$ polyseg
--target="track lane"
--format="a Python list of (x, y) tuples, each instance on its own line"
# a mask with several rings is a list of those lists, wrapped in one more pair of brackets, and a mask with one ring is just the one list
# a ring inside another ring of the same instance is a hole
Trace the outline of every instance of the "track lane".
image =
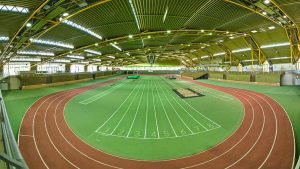
[[(266, 119), (270, 120), (270, 130), (266, 130), (264, 135), (270, 137), (274, 134), (271, 130), (274, 126), (271, 122), (273, 122), (270, 109), (264, 106), (260, 107), (255, 100), (259, 98), (256, 93), (251, 96), (251, 92), (239, 89), (232, 89), (210, 85), (209, 87), (221, 90), (234, 96), (242, 102), (245, 109), (245, 116), (239, 129), (223, 142), (213, 148), (201, 153), (188, 157), (183, 158), (176, 160), (162, 161), (156, 162), (128, 160), (122, 158), (114, 157), (93, 148), (87, 145), (75, 135), (65, 122), (63, 113), (65, 104), (73, 97), (76, 96), (67, 97), (59, 103), (53, 104), (49, 112), (56, 112), (54, 118), (47, 118), (47, 128), (58, 128), (56, 129), (48, 129), (51, 131), (51, 137), (57, 146), (62, 146), (62, 154), (67, 154), (70, 159), (77, 159), (78, 163), (83, 164), (89, 163), (94, 165), (87, 166), (85, 165), (79, 167), (83, 168), (112, 168), (113, 166), (121, 168), (182, 168), (186, 167), (203, 168), (211, 168), (209, 164), (215, 168), (222, 168), (227, 165), (233, 164), (236, 161), (244, 154), (248, 151), (245, 146), (249, 148), (253, 146), (257, 139), (261, 130), (263, 122), (261, 114), (263, 110), (268, 113)], [(244, 167), (246, 162), (250, 162), (246, 159), (253, 159), (249, 155), (253, 153), (254, 157), (261, 157), (261, 155), (257, 153), (256, 149), (260, 150), (262, 148), (251, 149), (251, 152), (240, 161), (238, 162), (236, 166), (240, 164)], [(281, 147), (277, 148), (276, 143), (266, 162), (267, 169), (275, 165), (274, 164), (275, 160), (270, 159), (274, 157), (273, 152)], [(28, 139), (20, 135), (20, 147), (25, 143), (29, 145), (32, 144)], [(247, 137), (247, 142), (242, 142), (231, 150), (230, 149), (237, 143), (242, 140), (242, 136), (246, 133), (249, 128), (249, 133), (244, 137)], [(221, 158), (216, 158), (221, 161), (219, 162), (210, 159), (213, 159), (227, 150), (229, 149), (231, 154), (227, 154)], [(286, 121), (286, 116), (283, 109), (278, 113), (283, 114), (282, 116), (284, 122), (278, 124), (278, 125), (290, 123)], [(272, 107), (277, 104), (277, 108), (281, 106), (269, 98), (265, 98), (267, 102), (270, 100)], [(262, 138), (266, 138), (261, 134), (261, 142), (259, 145), (266, 143), (270, 145), (269, 141)], [(36, 102), (28, 112), (33, 111), (36, 107), (36, 105), (40, 105), (43, 102)], [(288, 151), (293, 149), (293, 145), (289, 147), (286, 153), (293, 156), (293, 151)], [(77, 89), (79, 94), (80, 93), (90, 89), (89, 87), (82, 89)], [(30, 120), (28, 122), (24, 117), (23, 123), (26, 122), (26, 128), (28, 128)], [(205, 167), (198, 164), (210, 160), (212, 162), (207, 162)], [(240, 94), (235, 94), (238, 92), (248, 92), (247, 96)], [(291, 160), (288, 160), (287, 164), (280, 165), (283, 167), (290, 165)], [(21, 150), (25, 156), (27, 149), (21, 148)], [(251, 109), (254, 108), (255, 118), (251, 114)], [(25, 131), (22, 129), (24, 125), (22, 125), (20, 134), (25, 134)], [(267, 151), (271, 147), (265, 146), (263, 148)], [(35, 168), (30, 161), (28, 161), (30, 167)], [(290, 139), (291, 134), (285, 134), (289, 137), (284, 139)], [(250, 127), (253, 117), (254, 121), (252, 127)], [(61, 95), (67, 95), (63, 91)], [(262, 97), (267, 97), (264, 95), (258, 95)], [(203, 86), (208, 84), (199, 84)], [(51, 154), (53, 150), (47, 153)], [(31, 157), (25, 157), (26, 160)], [(267, 156), (264, 152), (262, 155)], [(289, 130), (292, 128), (287, 128), (285, 129)], [(283, 129), (286, 133), (290, 133)], [(278, 153), (274, 156), (278, 157)], [(225, 161), (231, 161), (228, 163)], [(106, 163), (102, 164), (98, 162)], [(287, 159), (286, 156), (283, 158)]]

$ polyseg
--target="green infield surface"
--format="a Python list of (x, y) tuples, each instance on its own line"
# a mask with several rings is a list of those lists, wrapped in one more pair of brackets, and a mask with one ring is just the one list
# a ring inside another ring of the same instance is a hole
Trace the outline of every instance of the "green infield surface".
[[(170, 80), (162, 77), (154, 76), (142, 76), (138, 79), (125, 79), (112, 84), (83, 93), (73, 98), (65, 107), (65, 118), (69, 126), (77, 136), (87, 143), (96, 148), (105, 152), (113, 155), (131, 159), (144, 160), (163, 160), (180, 158), (204, 151), (212, 147), (221, 142), (232, 134), (239, 126), (243, 117), (243, 109), (242, 105), (238, 100), (227, 94), (211, 89), (179, 80)], [(182, 98), (175, 93), (172, 89), (190, 89), (205, 95), (205, 96), (189, 98)]]

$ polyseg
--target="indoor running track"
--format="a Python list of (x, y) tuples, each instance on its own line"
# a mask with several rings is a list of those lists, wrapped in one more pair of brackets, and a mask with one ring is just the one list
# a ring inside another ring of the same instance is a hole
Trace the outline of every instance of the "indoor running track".
[(292, 127), (286, 112), (278, 103), (266, 95), (252, 91), (218, 86), (202, 83), (197, 81), (187, 80), (193, 83), (215, 89), (229, 94), (240, 100), (244, 107), (244, 117), (239, 128), (229, 137), (219, 144), (206, 151), (187, 157), (174, 160), (158, 161), (142, 161), (130, 160), (110, 155), (95, 149), (85, 143), (76, 136), (68, 126), (64, 118), (64, 108), (68, 101), (80, 93), (109, 84), (123, 78), (118, 78), (94, 85), (55, 93), (42, 97), (30, 107), (25, 115), (20, 128), (19, 137), (19, 145), (22, 153), (30, 169), (67, 169), (76, 168), (91, 169), (95, 168), (100, 169), (110, 168), (143, 169), (166, 169), (189, 168), (201, 168), (205, 169), (216, 168), (264, 168), (291, 169), (294, 162), (295, 145), (293, 131)]

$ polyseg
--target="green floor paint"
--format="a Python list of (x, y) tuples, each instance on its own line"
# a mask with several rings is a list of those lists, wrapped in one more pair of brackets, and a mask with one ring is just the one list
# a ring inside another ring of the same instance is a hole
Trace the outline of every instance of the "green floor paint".
[(299, 124), (300, 116), (300, 86), (283, 86), (279, 87), (261, 85), (245, 84), (236, 83), (232, 83), (224, 81), (212, 80), (200, 80), (201, 82), (222, 86), (231, 87), (244, 89), (251, 90), (263, 93), (271, 97), (281, 104), (287, 112), (292, 122), (294, 130), (296, 141), (296, 157), (300, 156), (299, 155), (300, 149), (300, 122)]
[[(257, 91), (268, 95), (276, 100), (285, 108), (289, 115), (294, 127), (298, 153), (300, 148), (300, 126), (299, 122), (300, 116), (300, 105), (298, 104), (300, 101), (300, 87), (292, 87), (288, 86), (282, 87), (276, 87), (256, 85), (234, 83), (212, 80), (202, 80), (202, 82), (223, 86), (247, 89)], [(11, 120), (13, 130), (16, 136), (17, 135), (19, 126), (23, 116), (29, 106), (33, 104), (38, 99), (43, 96), (59, 91), (85, 86), (106, 80), (105, 78), (100, 80), (92, 81), (68, 85), (47, 88), (39, 89), (25, 90), (3, 91), (3, 93), (10, 120)], [(116, 144), (131, 145), (136, 147), (136, 149), (151, 149), (148, 147), (158, 147), (157, 149), (161, 148), (162, 153), (161, 158), (166, 158), (165, 154), (170, 154), (173, 150), (165, 149), (165, 146), (171, 144), (178, 147), (177, 151), (185, 150), (189, 151), (190, 146), (187, 146), (186, 142), (193, 143), (195, 139), (199, 139), (195, 136), (189, 136), (189, 140), (187, 137), (160, 140), (161, 144), (159, 145), (151, 140), (145, 140), (147, 147), (137, 144), (128, 140), (124, 141), (122, 138), (114, 140), (112, 145), (108, 137), (100, 137), (94, 140), (94, 144), (99, 144), (99, 140), (108, 150)], [(149, 112), (154, 112), (153, 107), (149, 107), (148, 123), (149, 128), (146, 137), (155, 137), (155, 134), (152, 133), (156, 131), (155, 115)], [(219, 115), (223, 113), (218, 111), (217, 105), (209, 109), (209, 114), (213, 120), (219, 123), (225, 117)], [(218, 135), (212, 133), (218, 130), (213, 130), (208, 133), (202, 133), (201, 142), (204, 138), (208, 141), (218, 139), (213, 137)], [(211, 95), (204, 97), (218, 98), (221, 94), (216, 91), (212, 91), (206, 88), (201, 88), (201, 90)], [(199, 105), (197, 100), (190, 99), (189, 103), (196, 106), (199, 110), (204, 108), (203, 106)], [(85, 131), (82, 131), (84, 137), (89, 134), (92, 127), (97, 127), (96, 125), (90, 124)], [(112, 111), (110, 104), (107, 104), (102, 107), (108, 110), (107, 112)], [(82, 121), (87, 124), (85, 121), (91, 120), (88, 116), (82, 116)], [(136, 128), (144, 123), (141, 122), (133, 124), (133, 128)], [(105, 116), (98, 118), (100, 124)], [(90, 97), (96, 93), (88, 92)], [(136, 118), (142, 118), (141, 114), (138, 114)], [(109, 152), (113, 154), (117, 154), (118, 149), (114, 152)], [(91, 114), (93, 113), (84, 111), (83, 113)], [(176, 83), (175, 86), (178, 85), (183, 85), (180, 83)], [(149, 93), (149, 100), (152, 99), (151, 96)], [(80, 128), (74, 128), (74, 130), (80, 130)], [(197, 152), (191, 148), (191, 152)], [(144, 153), (144, 151), (139, 151), (139, 153)], [(149, 154), (144, 154), (141, 156), (146, 156)], [(158, 124), (162, 125), (161, 120)], [(117, 97), (112, 99), (114, 100), (119, 98)], [(223, 100), (228, 99), (225, 96)], [(101, 87), (98, 91), (102, 91)], [(206, 135), (210, 135), (210, 137), (206, 137)], [(163, 127), (168, 128), (168, 125)], [(227, 127), (223, 125), (222, 128)], [(123, 94), (121, 98), (124, 98)], [(156, 99), (154, 102), (158, 102)], [(205, 103), (210, 101), (206, 101)]]
[(18, 132), (21, 121), (26, 111), (35, 101), (44, 96), (48, 95), (52, 93), (70, 89), (82, 87), (88, 85), (90, 85), (104, 81), (115, 77), (108, 77), (110, 78), (105, 78), (94, 80), (83, 82), (78, 83), (59, 86), (53, 87), (44, 88), (36, 89), (22, 90), (18, 90), (2, 91), (3, 96), (5, 101), (6, 109), (7, 109), (12, 128), (15, 135), (16, 140), (17, 138)]
[[(138, 80), (127, 79), (117, 82), (110, 86), (106, 86), (83, 93), (73, 98), (67, 105), (65, 111), (65, 118), (75, 134), (92, 146), (113, 155), (131, 159), (146, 160), (161, 160), (178, 158), (191, 155), (210, 148), (219, 143), (229, 136), (238, 128), (243, 117), (243, 108), (240, 102), (231, 96), (218, 91), (195, 85), (153, 76), (142, 76)], [(183, 99), (178, 96), (173, 92), (172, 88), (188, 88), (191, 87), (206, 92), (206, 96), (202, 97)], [(221, 94), (224, 97), (220, 99)]]

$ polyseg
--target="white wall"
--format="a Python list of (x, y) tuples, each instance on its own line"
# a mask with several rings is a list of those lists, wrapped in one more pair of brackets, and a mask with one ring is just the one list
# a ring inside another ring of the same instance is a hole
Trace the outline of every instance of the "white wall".
[(65, 72), (65, 64), (55, 63), (44, 63), (46, 64), (41, 64), (37, 65), (37, 71), (40, 72), (54, 73), (61, 72)]
[(20, 71), (30, 71), (30, 62), (8, 62), (10, 63), (6, 63), (3, 67), (3, 72), (4, 76), (14, 75), (18, 75)]
[(70, 72), (72, 73), (81, 72), (85, 72), (84, 65), (78, 64), (72, 64), (70, 67)]
[(295, 70), (295, 65), (293, 65), (289, 63), (285, 64), (273, 64), (273, 71), (282, 71), (291, 70)]
[(96, 72), (97, 70), (97, 66), (95, 65), (88, 65), (87, 68), (87, 72)]

